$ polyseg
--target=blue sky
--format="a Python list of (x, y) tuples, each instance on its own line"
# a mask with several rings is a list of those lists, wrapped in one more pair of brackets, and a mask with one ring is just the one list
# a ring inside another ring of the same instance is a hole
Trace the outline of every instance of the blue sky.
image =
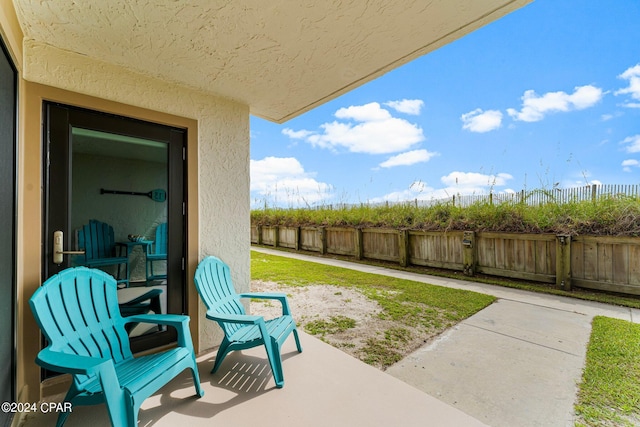
[(537, 0), (489, 25), (281, 125), (251, 116), (251, 207), (296, 207), (438, 198), (461, 194), (480, 194), (595, 184), (640, 184), (640, 0)]

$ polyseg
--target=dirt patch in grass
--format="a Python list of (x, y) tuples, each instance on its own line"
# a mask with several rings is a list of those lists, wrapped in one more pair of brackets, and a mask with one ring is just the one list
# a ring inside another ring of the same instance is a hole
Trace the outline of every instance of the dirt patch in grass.
[[(333, 346), (380, 369), (385, 369), (424, 344), (441, 332), (440, 328), (429, 328), (422, 325), (409, 326), (404, 322), (381, 318), (383, 311), (377, 302), (369, 298), (357, 289), (326, 285), (311, 285), (300, 287), (283, 286), (275, 282), (252, 280), (252, 292), (285, 292), (288, 296), (291, 311), (300, 329), (312, 334)], [(281, 305), (275, 300), (251, 300), (251, 314), (261, 315), (267, 318), (275, 317), (281, 314)]]

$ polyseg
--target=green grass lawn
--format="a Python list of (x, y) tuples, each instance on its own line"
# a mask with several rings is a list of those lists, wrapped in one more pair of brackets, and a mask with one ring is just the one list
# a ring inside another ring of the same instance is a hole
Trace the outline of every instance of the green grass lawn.
[(591, 337), (587, 352), (586, 364), (579, 390), (576, 412), (578, 416), (577, 426), (640, 426), (640, 324), (599, 316), (594, 318)]
[[(496, 298), (491, 296), (469, 291), (448, 288), (326, 265), (259, 253), (252, 251), (251, 274), (253, 280), (273, 281), (286, 286), (331, 285), (347, 288), (355, 288), (370, 299), (376, 301), (382, 310), (378, 317), (393, 324), (377, 338), (369, 340), (359, 356), (365, 362), (384, 369), (399, 360), (407, 354), (398, 353), (397, 348), (400, 341), (406, 342), (412, 338), (412, 331), (420, 330), (420, 333), (435, 336), (491, 304)], [(308, 333), (322, 335), (328, 331), (339, 330), (350, 327), (351, 322), (346, 318), (335, 318), (320, 322), (316, 321), (304, 326)]]
[[(469, 291), (457, 290), (309, 262), (252, 252), (252, 279), (276, 282), (286, 286), (332, 285), (355, 288), (378, 303), (383, 309), (381, 317), (400, 321), (403, 326), (389, 329), (378, 339), (369, 342), (362, 355), (361, 360), (384, 369), (397, 361), (403, 356), (394, 351), (394, 346), (400, 341), (408, 339), (407, 335), (412, 328), (431, 328), (435, 333), (439, 333), (479, 311), (493, 302), (494, 297)], [(599, 316), (594, 318), (591, 337), (587, 351), (586, 363), (575, 407), (577, 417), (576, 426), (640, 426), (640, 324)], [(311, 321), (305, 329), (310, 333), (321, 336), (336, 330), (348, 329), (354, 323), (347, 317), (335, 317), (324, 321)]]

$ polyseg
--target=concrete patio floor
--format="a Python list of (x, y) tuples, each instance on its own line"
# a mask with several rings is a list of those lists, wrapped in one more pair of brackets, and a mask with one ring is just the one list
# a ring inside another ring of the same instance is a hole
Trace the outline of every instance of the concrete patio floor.
[[(286, 385), (281, 389), (276, 388), (262, 347), (229, 354), (216, 374), (209, 374), (216, 352), (203, 353), (198, 359), (201, 381), (206, 395), (196, 399), (191, 375), (187, 371), (144, 402), (139, 415), (139, 426), (175, 427), (180, 426), (232, 426), (236, 427), (253, 426), (273, 427), (292, 426), (310, 427), (401, 426), (405, 427), (420, 426), (480, 427), (485, 425), (459, 410), (300, 331), (303, 352), (298, 354), (291, 336), (284, 345), (282, 354)], [(106, 427), (111, 425), (104, 405), (74, 407), (65, 427)], [(25, 427), (55, 426), (57, 414), (27, 414), (21, 425)]]

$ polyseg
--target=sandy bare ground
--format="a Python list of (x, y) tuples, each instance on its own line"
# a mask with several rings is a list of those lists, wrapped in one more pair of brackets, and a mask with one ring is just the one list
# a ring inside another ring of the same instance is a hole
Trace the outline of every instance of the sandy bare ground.
[[(431, 339), (434, 333), (423, 328), (410, 328), (398, 322), (380, 319), (379, 315), (382, 311), (377, 302), (370, 299), (357, 290), (327, 285), (297, 287), (285, 286), (272, 282), (253, 280), (252, 285), (252, 292), (283, 292), (287, 294), (291, 311), (299, 328), (309, 332), (308, 326), (319, 320), (330, 321), (334, 318), (342, 316), (355, 320), (355, 327), (322, 335), (315, 336), (351, 355), (384, 370), (384, 363), (374, 360), (367, 360), (368, 352), (364, 349), (385, 340), (385, 334), (389, 331), (407, 331), (400, 338), (393, 341), (393, 350), (401, 356), (405, 356)], [(282, 314), (279, 302), (271, 300), (252, 300), (250, 309), (252, 314), (260, 315), (270, 318)]]

